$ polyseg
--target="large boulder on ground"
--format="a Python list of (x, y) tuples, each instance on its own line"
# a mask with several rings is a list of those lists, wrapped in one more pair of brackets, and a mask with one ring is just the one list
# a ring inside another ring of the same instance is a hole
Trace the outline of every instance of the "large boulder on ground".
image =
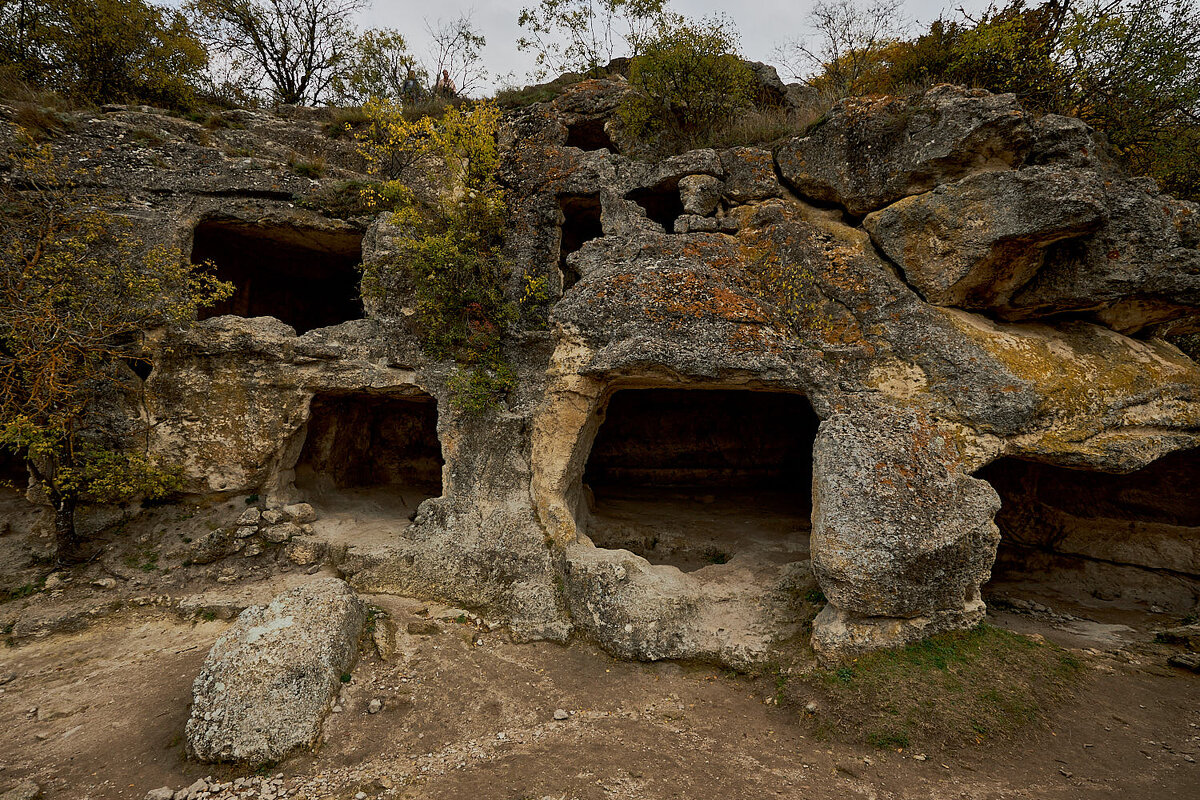
[[(962, 472), (953, 439), (926, 416), (912, 409), (895, 408), (886, 413), (845, 412), (822, 422), (814, 446), (814, 488), (811, 548), (814, 571), (832, 608), (814, 623), (814, 646), (845, 654), (856, 649), (856, 640), (893, 646), (935, 632), (934, 628), (962, 627), (983, 617), (979, 588), (989, 577), (1000, 536), (993, 519), (1001, 504), (992, 486)], [(868, 635), (846, 637), (857, 628), (887, 616), (887, 626)]]
[(834, 106), (807, 134), (782, 144), (776, 154), (780, 174), (791, 187), (807, 198), (841, 205), (855, 215), (864, 214), (974, 172), (1010, 168), (1022, 164), (1034, 138), (1029, 122), (1013, 94), (992, 95), (984, 91), (941, 85), (913, 98), (847, 99)]
[(188, 753), (201, 761), (234, 761), (256, 765), (277, 761), (296, 747), (313, 747), (340, 686), (340, 677), (353, 666), (366, 619), (366, 606), (344, 581), (325, 578), (281, 594), (268, 605), (247, 608), (213, 646), (194, 684), (192, 713), (186, 727)]

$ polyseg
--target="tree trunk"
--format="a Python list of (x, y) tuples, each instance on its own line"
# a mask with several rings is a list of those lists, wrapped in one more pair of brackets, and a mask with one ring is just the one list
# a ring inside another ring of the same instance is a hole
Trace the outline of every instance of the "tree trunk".
[(61, 565), (77, 564), (85, 560), (80, 540), (76, 531), (74, 517), (76, 506), (76, 499), (72, 496), (60, 496), (55, 499), (55, 530), (56, 560)]

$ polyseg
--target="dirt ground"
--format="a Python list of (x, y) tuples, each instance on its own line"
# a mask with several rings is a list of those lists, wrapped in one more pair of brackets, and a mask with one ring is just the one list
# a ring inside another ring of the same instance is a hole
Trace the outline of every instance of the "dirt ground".
[[(514, 644), (503, 630), (460, 610), (392, 596), (368, 597), (398, 629), (397, 649), (386, 661), (368, 644), (343, 693), (342, 710), (328, 718), (319, 750), (293, 756), (269, 771), (281, 775), (289, 798), (442, 798), (592, 800), (615, 798), (959, 798), (973, 800), (1080, 798), (1200, 798), (1200, 675), (1166, 665), (1173, 646), (1154, 642), (1154, 630), (1180, 623), (1180, 616), (1106, 604), (1012, 581), (990, 587), (991, 624), (1067, 646), (1083, 665), (1070, 690), (1037, 720), (1002, 736), (940, 745), (914, 740), (907, 747), (878, 749), (838, 733), (853, 721), (823, 697), (808, 711), (802, 682), (792, 685), (782, 706), (776, 676), (744, 676), (705, 664), (633, 663), (615, 660), (587, 642)], [(182, 747), (192, 683), (208, 650), (238, 609), (332, 570), (315, 571), (257, 557), (236, 566), (175, 567), (171, 553), (236, 510), (237, 504), (206, 509), (169, 509), (119, 534), (130, 546), (114, 550), (63, 585), (47, 585), (26, 596), (11, 589), (47, 569), (28, 559), (36, 513), (0, 507), (10, 526), (0, 533), (0, 561), (21, 565), (6, 578), (10, 600), (0, 603), (9, 646), (0, 648), (0, 794), (24, 779), (36, 780), (48, 798), (141, 798), (154, 787), (183, 788), (204, 775), (225, 781), (249, 772), (189, 762)], [(794, 521), (780, 517), (780, 535), (762, 541), (764, 564), (807, 543), (793, 542)], [(354, 521), (330, 507), (327, 519), (349, 529)], [(701, 569), (694, 550), (673, 555)], [(377, 698), (384, 706), (376, 715), (366, 709)], [(618, 506), (608, 522), (622, 523)], [(372, 518), (359, 508), (357, 522)]]
[[(818, 738), (814, 718), (837, 710), (818, 708), (815, 714), (772, 704), (766, 683), (702, 665), (615, 661), (588, 644), (512, 644), (501, 630), (487, 631), (452, 610), (395, 597), (372, 597), (400, 627), (399, 649), (387, 662), (366, 651), (344, 692), (344, 711), (330, 716), (319, 752), (294, 757), (275, 768), (295, 796), (317, 798), (385, 797), (390, 798), (678, 798), (779, 797), (828, 798), (1195, 798), (1200, 784), (1200, 676), (1166, 667), (1163, 647), (1147, 641), (1083, 655), (1087, 669), (1077, 695), (1064, 701), (1047, 722), (1033, 724), (1008, 739), (939, 750), (881, 750)], [(238, 771), (189, 763), (183, 754), (182, 731), (188, 713), (191, 683), (210, 645), (228, 622), (188, 621), (151, 609), (120, 612), (78, 632), (57, 634), (5, 649), (0, 654), (0, 789), (28, 776), (42, 785), (48, 798), (139, 798), (156, 786), (184, 787), (200, 776), (234, 777)], [(383, 712), (366, 713), (371, 699), (383, 700)], [(565, 722), (553, 719), (556, 708), (570, 712)], [(1036, 619), (1021, 615), (1022, 625), (1038, 627)]]

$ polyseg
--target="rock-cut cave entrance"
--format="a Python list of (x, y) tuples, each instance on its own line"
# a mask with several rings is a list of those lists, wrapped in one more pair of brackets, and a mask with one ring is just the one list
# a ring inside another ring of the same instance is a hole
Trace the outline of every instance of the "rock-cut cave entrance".
[(602, 205), (598, 194), (574, 194), (558, 196), (558, 203), (563, 218), (560, 226), (559, 267), (562, 278), (562, 288), (564, 293), (578, 282), (580, 275), (567, 261), (568, 256), (577, 251), (588, 241), (603, 236), (602, 217)]
[(1152, 608), (1172, 613), (1186, 613), (1196, 608), (1200, 593), (1200, 448), (1167, 455), (1130, 474), (1113, 474), (1054, 466), (1012, 458), (1002, 458), (981, 469), (976, 476), (989, 481), (1000, 495), (1002, 506), (995, 519), (1002, 535), (991, 582), (984, 588), (1000, 608), (1011, 598), (1039, 600), (1058, 610), (1078, 609), (1090, 617), (1115, 622), (1131, 622)]
[(347, 537), (359, 540), (374, 527), (388, 535), (407, 522), (422, 500), (441, 495), (443, 458), (437, 432), (437, 409), (435, 399), (429, 395), (337, 394), (319, 394), (312, 399), (307, 432), (295, 468), (295, 485), (305, 500), (319, 509), (324, 526), (343, 522), (348, 526)]
[(590, 452), (583, 477), (591, 509), (586, 531), (598, 547), (628, 549), (654, 563), (674, 565), (687, 572), (735, 560), (740, 564), (775, 566), (807, 558), (811, 514), (812, 448), (819, 420), (803, 394), (721, 389), (623, 389), (612, 395)]
[(363, 317), (363, 308), (359, 288), (362, 235), (353, 232), (316, 230), (286, 226), (267, 227), (223, 220), (208, 220), (200, 223), (194, 230), (191, 263), (213, 262), (217, 278), (234, 283), (235, 291), (232, 297), (203, 311), (202, 318), (231, 314), (245, 317), (272, 316), (293, 327), (299, 333)]

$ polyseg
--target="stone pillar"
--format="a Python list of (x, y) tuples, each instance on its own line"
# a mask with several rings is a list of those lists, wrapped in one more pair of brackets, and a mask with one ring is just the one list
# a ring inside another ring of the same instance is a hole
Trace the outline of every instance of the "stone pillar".
[(988, 483), (961, 472), (958, 453), (950, 434), (922, 412), (907, 408), (882, 407), (838, 413), (821, 424), (814, 447), (813, 523), (811, 545), (813, 569), (829, 603), (813, 623), (813, 646), (821, 660), (828, 662), (871, 649), (898, 646), (942, 631), (972, 627), (982, 619), (985, 609), (978, 589), (989, 577), (1000, 535), (992, 519), (1000, 506), (998, 495)]

